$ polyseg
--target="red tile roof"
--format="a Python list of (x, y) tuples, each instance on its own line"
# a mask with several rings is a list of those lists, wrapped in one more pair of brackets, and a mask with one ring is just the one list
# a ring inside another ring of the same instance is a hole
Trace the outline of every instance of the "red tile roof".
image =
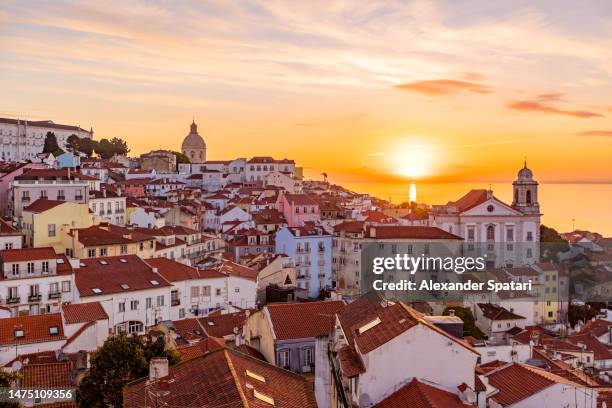
[(210, 336), (222, 338), (226, 336), (230, 336), (234, 334), (236, 328), (241, 330), (243, 326), (247, 316), (245, 311), (223, 314), (214, 314), (204, 317), (198, 318), (199, 323), (203, 326), (206, 332)]
[(355, 343), (361, 354), (367, 354), (418, 324), (418, 321), (413, 318), (401, 304), (397, 303), (381, 310), (376, 317), (379, 323), (361, 333), (358, 331), (373, 320), (363, 321), (351, 328), (354, 334)]
[(516, 314), (500, 306), (488, 303), (478, 303), (478, 306), (481, 310), (485, 318), (496, 321), (499, 320), (516, 320), (525, 319), (524, 317)]
[(39, 248), (31, 248), (11, 249), (0, 251), (0, 256), (4, 262), (22, 262), (36, 260), (47, 260), (60, 258), (61, 256), (56, 254), (53, 247), (41, 247)]
[(72, 387), (71, 374), (71, 362), (56, 362), (58, 363), (38, 364), (32, 364), (24, 365), (20, 371), (22, 376), (21, 381), (21, 387), (26, 388), (62, 388), (66, 389)]
[(108, 320), (109, 318), (100, 302), (88, 302), (84, 303), (62, 305), (62, 311), (66, 324), (72, 324), (88, 322), (94, 322), (100, 320)]
[(464, 404), (457, 395), (422, 382), (414, 377), (411, 381), (389, 396), (373, 406), (375, 408), (460, 408), (475, 407), (475, 405), (469, 404)]
[(503, 406), (508, 406), (514, 404), (540, 392), (545, 389), (557, 383), (579, 386), (577, 384), (557, 375), (527, 365), (516, 363), (510, 363), (508, 365), (485, 374), (491, 386), (497, 388), (499, 392), (489, 397)]
[(157, 269), (157, 272), (170, 282), (185, 281), (185, 280), (200, 279), (226, 278), (226, 275), (218, 271), (205, 269), (200, 269), (188, 266), (179, 262), (162, 257), (158, 258), (152, 258), (145, 261), (148, 264)]
[[(170, 367), (168, 376), (160, 380), (156, 385), (164, 392), (158, 394), (158, 404), (172, 406), (213, 407), (269, 407), (270, 405), (259, 399), (257, 395), (264, 395), (274, 400), (274, 406), (290, 408), (313, 408), (317, 406), (311, 384), (300, 376), (239, 352), (227, 349), (219, 349), (201, 357), (189, 360)], [(144, 406), (147, 393), (145, 387), (155, 392), (155, 387), (148, 384), (145, 378), (128, 384), (124, 391), (124, 408), (139, 408)], [(265, 378), (264, 382), (252, 377), (247, 374), (252, 373)]]
[[(61, 316), (58, 312), (52, 314), (36, 315), (32, 315), (0, 319), (0, 345), (10, 346), (16, 344), (25, 344), (52, 341), (65, 340)], [(23, 337), (16, 338), (16, 329), (21, 329), (24, 333)], [(58, 334), (50, 334), (50, 327), (58, 327)]]
[(287, 201), (290, 205), (309, 206), (318, 206), (318, 202), (308, 196), (309, 195), (303, 194), (285, 194), (284, 196)]
[(366, 237), (376, 239), (432, 239), (459, 240), (463, 240), (463, 238), (445, 231), (437, 227), (421, 226), (384, 226), (378, 225), (376, 226), (368, 226), (366, 229)]
[(352, 346), (346, 345), (338, 350), (338, 357), (342, 371), (343, 375), (350, 378), (356, 376), (365, 372), (365, 368), (361, 359), (359, 355)]
[(610, 332), (610, 328), (612, 327), (612, 323), (606, 320), (598, 319), (595, 320), (591, 320), (586, 322), (580, 329), (580, 334), (585, 334), (589, 333), (595, 335), (596, 337), (600, 337)]
[(365, 221), (345, 221), (338, 224), (333, 227), (334, 233), (346, 232), (353, 233), (364, 233), (364, 227)]
[(42, 198), (39, 198), (28, 206), (22, 210), (35, 213), (39, 213), (44, 212), (51, 209), (63, 204), (67, 201), (55, 200), (50, 200)]
[(181, 361), (185, 361), (199, 357), (221, 348), (225, 348), (225, 340), (221, 338), (212, 337), (208, 337), (199, 341), (194, 344), (188, 345), (177, 349), (181, 356)]
[(0, 235), (21, 235), (21, 232), (16, 228), (12, 225), (10, 220), (6, 220), (2, 218), (0, 218)]
[(282, 304), (270, 304), (265, 307), (270, 317), (275, 336), (279, 340), (309, 338), (329, 334), (334, 325), (336, 313), (340, 313), (344, 308), (346, 304), (342, 301), (317, 301), (317, 302)]
[[(154, 289), (171, 286), (169, 282), (160, 275), (154, 272), (151, 267), (135, 255), (124, 255), (126, 256), (106, 257), (102, 258), (82, 259), (80, 268), (75, 271), (75, 280), (80, 296), (84, 297), (122, 293), (128, 291)], [(101, 289), (101, 293), (96, 293), (92, 290), (96, 288)], [(121, 285), (129, 285), (124, 289)]]
[(587, 351), (592, 351), (594, 356), (594, 360), (612, 360), (612, 352), (606, 345), (599, 341), (596, 337), (591, 334), (574, 334), (569, 337), (570, 341), (571, 341), (580, 347), (581, 343), (585, 345)]
[(241, 265), (231, 261), (224, 261), (219, 268), (219, 272), (226, 275), (243, 278), (251, 280), (256, 281), (259, 273), (257, 270)]
[(456, 201), (447, 203), (448, 205), (452, 205), (457, 206), (460, 212), (464, 212), (484, 202), (489, 198), (487, 190), (483, 189), (474, 189), (465, 194), (465, 195)]
[(172, 324), (174, 332), (179, 336), (173, 340), (178, 346), (183, 346), (189, 344), (193, 341), (197, 341), (206, 338), (207, 334), (202, 326), (196, 318), (189, 318), (173, 321)]

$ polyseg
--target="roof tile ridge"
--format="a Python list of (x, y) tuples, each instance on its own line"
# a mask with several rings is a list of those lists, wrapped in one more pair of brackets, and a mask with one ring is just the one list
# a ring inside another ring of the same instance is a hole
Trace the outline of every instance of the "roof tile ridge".
[(243, 408), (249, 408), (248, 401), (240, 383), (239, 378), (236, 371), (227, 349), (224, 349), (223, 352), (232, 376), (233, 378), (242, 402)]

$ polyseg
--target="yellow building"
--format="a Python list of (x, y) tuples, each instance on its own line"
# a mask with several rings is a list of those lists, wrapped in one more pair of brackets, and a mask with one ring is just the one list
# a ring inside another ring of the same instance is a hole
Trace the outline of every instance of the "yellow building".
[(102, 224), (86, 228), (67, 230), (63, 235), (63, 244), (66, 249), (65, 252), (70, 257), (81, 259), (87, 258), (106, 257), (125, 255), (136, 255), (143, 259), (148, 259), (153, 257), (156, 249), (156, 245), (154, 237), (127, 230), (120, 232), (110, 230), (108, 224), (102, 223)]
[(559, 285), (559, 278), (557, 269), (551, 263), (540, 264), (544, 274), (544, 279), (543, 318), (544, 322), (550, 324), (557, 323), (559, 320), (559, 298), (560, 294)]
[(47, 247), (51, 246), (59, 253), (64, 253), (65, 248), (63, 244), (62, 231), (74, 228), (85, 228), (90, 227), (96, 223), (96, 217), (90, 212), (87, 203), (81, 203), (61, 201), (42, 199), (38, 199), (22, 211), (22, 228), (24, 232), (26, 245), (33, 247)]

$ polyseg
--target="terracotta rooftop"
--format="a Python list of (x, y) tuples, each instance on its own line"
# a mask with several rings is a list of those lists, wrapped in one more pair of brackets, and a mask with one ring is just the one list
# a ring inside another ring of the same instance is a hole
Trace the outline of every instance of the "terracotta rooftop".
[(482, 310), (483, 316), (490, 320), (498, 321), (499, 320), (512, 320), (525, 319), (524, 317), (514, 313), (500, 306), (488, 303), (478, 303), (478, 307)]
[(67, 389), (73, 386), (71, 379), (71, 370), (72, 364), (69, 362), (55, 362), (57, 363), (37, 364), (30, 364), (24, 365), (20, 371), (22, 377), (21, 380), (21, 387), (28, 388), (62, 388)]
[[(170, 367), (168, 376), (163, 378), (157, 385), (164, 392), (159, 394), (158, 402), (162, 405), (173, 406), (212, 407), (262, 407), (274, 406), (292, 408), (313, 408), (317, 406), (311, 384), (300, 376), (239, 352), (223, 348), (209, 353), (201, 357), (189, 360)], [(124, 391), (124, 408), (139, 408), (145, 405), (146, 391), (147, 377), (128, 384)]]
[(250, 280), (256, 281), (259, 273), (257, 270), (241, 265), (231, 261), (224, 261), (219, 268), (219, 272), (226, 275), (231, 276), (238, 277)]
[(75, 281), (80, 294), (83, 297), (113, 294), (138, 290), (155, 289), (172, 285), (160, 275), (154, 272), (151, 267), (135, 255), (124, 255), (126, 256), (106, 257), (102, 258), (82, 259), (80, 268), (75, 271)]
[(49, 260), (54, 259), (61, 258), (61, 255), (56, 254), (55, 250), (51, 247), (41, 247), (37, 248), (30, 248), (12, 249), (4, 250), (0, 251), (0, 256), (3, 262), (21, 262), (37, 260)]
[(83, 303), (79, 303), (62, 305), (62, 311), (66, 324), (72, 324), (90, 322), (101, 320), (108, 320), (109, 318), (100, 302), (87, 302)]
[(432, 240), (436, 239), (455, 240), (463, 240), (463, 238), (445, 231), (437, 227), (423, 226), (386, 226), (377, 225), (375, 226), (368, 226), (366, 229), (366, 237), (374, 239), (421, 239)]
[(211, 314), (207, 316), (198, 318), (199, 323), (204, 327), (204, 329), (209, 336), (221, 338), (228, 336), (234, 335), (236, 328), (241, 330), (247, 317), (246, 311), (237, 312), (222, 314)]
[(420, 381), (414, 377), (411, 381), (389, 396), (373, 406), (375, 408), (461, 408), (476, 407), (475, 405), (469, 404), (464, 404), (457, 395), (425, 383)]
[[(8, 346), (16, 344), (24, 344), (63, 340), (65, 339), (61, 317), (59, 313), (34, 315), (15, 317), (0, 319), (0, 345)], [(56, 328), (56, 332), (51, 329)]]
[(26, 211), (35, 213), (39, 213), (44, 212), (63, 204), (67, 201), (55, 200), (50, 200), (42, 198), (39, 198), (23, 209), (23, 211)]
[(269, 304), (265, 308), (270, 317), (275, 336), (279, 340), (308, 338), (329, 334), (333, 328), (336, 313), (340, 313), (344, 308), (346, 304), (342, 301), (318, 301), (316, 302), (281, 304)]
[(209, 353), (218, 349), (224, 348), (226, 344), (225, 340), (221, 338), (211, 337), (207, 337), (209, 338), (202, 339), (196, 343), (181, 347), (177, 349), (181, 356), (181, 361), (185, 361), (199, 357)]
[(185, 281), (185, 280), (202, 279), (226, 278), (226, 275), (218, 271), (210, 269), (200, 269), (186, 265), (182, 263), (163, 257), (153, 258), (144, 261), (148, 264), (157, 269), (157, 272), (170, 282)]

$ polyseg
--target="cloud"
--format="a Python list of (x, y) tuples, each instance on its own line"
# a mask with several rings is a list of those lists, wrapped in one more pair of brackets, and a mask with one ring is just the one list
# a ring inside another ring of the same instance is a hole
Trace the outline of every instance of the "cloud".
[(417, 92), (431, 96), (442, 96), (465, 91), (475, 93), (484, 94), (492, 92), (491, 88), (475, 81), (444, 79), (437, 79), (435, 80), (425, 80), (409, 82), (394, 86), (395, 89)]
[(612, 137), (612, 131), (594, 130), (590, 130), (592, 131), (586, 131), (578, 133), (577, 135), (582, 136), (593, 136), (608, 137)]
[(537, 95), (536, 98), (540, 101), (546, 101), (550, 102), (555, 101), (561, 101), (562, 99), (563, 94), (561, 93), (557, 93), (553, 92), (551, 93), (545, 93)]
[(597, 112), (581, 110), (569, 110), (560, 108), (545, 102), (558, 100), (560, 94), (542, 94), (548, 96), (548, 99), (542, 99), (542, 95), (540, 95), (534, 100), (511, 101), (505, 106), (509, 109), (524, 112), (531, 112), (551, 114), (562, 115), (579, 118), (585, 118), (600, 117), (604, 116)]

